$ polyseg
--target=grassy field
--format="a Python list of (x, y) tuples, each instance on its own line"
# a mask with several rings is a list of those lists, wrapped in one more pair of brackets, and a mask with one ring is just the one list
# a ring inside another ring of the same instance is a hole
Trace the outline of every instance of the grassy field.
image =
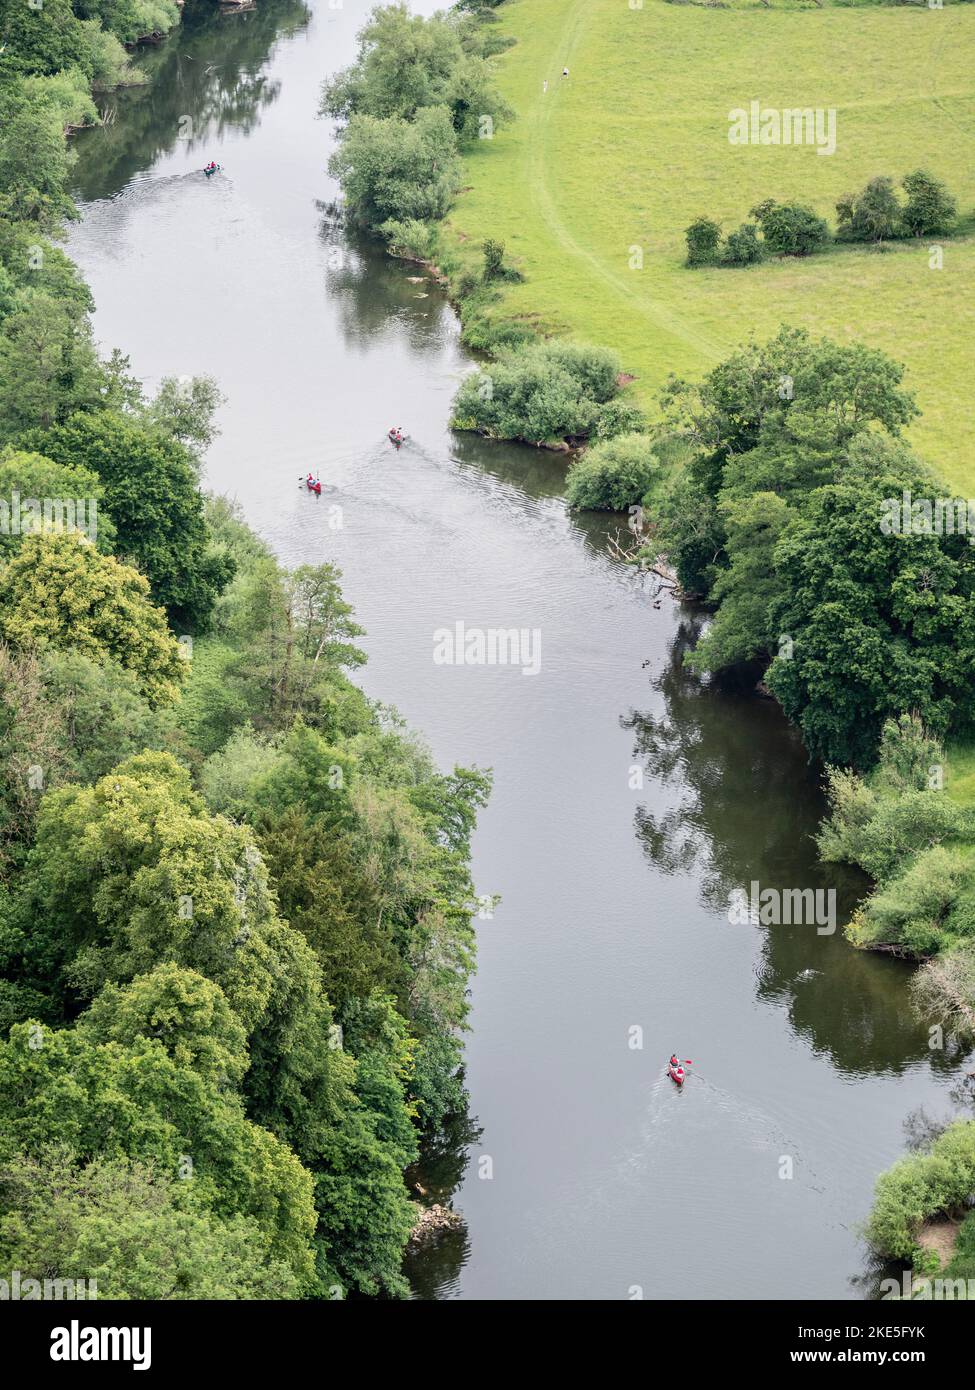
[[(808, 202), (833, 224), (835, 199), (882, 172), (898, 178), (921, 165), (948, 183), (968, 219), (975, 203), (975, 6), (947, 4), (945, 8), (709, 9), (647, 0), (632, 10), (626, 0), (511, 0), (498, 11), (503, 30), (518, 41), (498, 62), (501, 86), (519, 115), (516, 124), (479, 144), (467, 163), (468, 183), (449, 222), (465, 257), (475, 260), (484, 236), (501, 238), (527, 279), (506, 291), (505, 308), (552, 330), (619, 350), (641, 403), (652, 409), (667, 373), (698, 374), (753, 332), (766, 337), (784, 322), (881, 347), (904, 364), (924, 415), (912, 431), (912, 442), (953, 487), (974, 495), (975, 236), (945, 241), (943, 270), (930, 268), (928, 242), (896, 245), (887, 255), (850, 247), (803, 261), (784, 260), (745, 269), (685, 269), (683, 229), (698, 215), (712, 216), (730, 231), (765, 197)], [(837, 152), (828, 157), (807, 146), (731, 146), (728, 113), (756, 99), (766, 108), (836, 107)], [(630, 269), (632, 247), (643, 248), (643, 269)]]

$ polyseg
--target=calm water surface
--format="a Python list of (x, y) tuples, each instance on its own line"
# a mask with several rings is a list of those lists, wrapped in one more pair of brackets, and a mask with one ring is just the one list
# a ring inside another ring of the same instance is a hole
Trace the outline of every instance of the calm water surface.
[[(214, 372), (226, 395), (207, 485), (238, 497), (249, 520), (288, 563), (335, 561), (367, 634), (364, 685), (424, 732), (438, 760), (493, 767), (496, 789), (475, 840), (478, 892), (503, 895), (493, 919), (482, 921), (467, 1063), (473, 1130), (449, 1135), (424, 1169), (424, 1185), (463, 1212), (464, 1229), (409, 1262), (418, 1297), (689, 1297), (862, 1297), (866, 1255), (856, 1236), (877, 1173), (900, 1153), (910, 1112), (945, 1113), (949, 1078), (906, 1006), (906, 970), (804, 927), (768, 929), (728, 924), (728, 892), (741, 886), (836, 887), (848, 907), (855, 884), (817, 867), (811, 838), (822, 806), (800, 745), (772, 705), (732, 689), (706, 689), (679, 669), (697, 621), (605, 556), (605, 525), (570, 518), (561, 499), (562, 461), (448, 432), (449, 400), (469, 363), (451, 310), (433, 285), (371, 249), (349, 243), (326, 211), (336, 191), (324, 172), (332, 132), (316, 115), (320, 79), (349, 61), (367, 6), (260, 0), (257, 11), (222, 17), (208, 5), (187, 6), (182, 33), (144, 58), (153, 86), (109, 101), (117, 115), (108, 127), (77, 139), (76, 187), (84, 211), (68, 246), (95, 291), (99, 341), (127, 351), (140, 378)], [(434, 665), (433, 631), (461, 620), (468, 626), (539, 629), (542, 670)], [(660, 1070), (673, 1047), (696, 1062), (688, 1085), (678, 1093)], [(296, 481), (312, 469), (326, 485), (317, 503)], [(384, 438), (392, 423), (412, 436), (397, 454)], [(225, 169), (209, 183), (199, 171), (212, 157)]]

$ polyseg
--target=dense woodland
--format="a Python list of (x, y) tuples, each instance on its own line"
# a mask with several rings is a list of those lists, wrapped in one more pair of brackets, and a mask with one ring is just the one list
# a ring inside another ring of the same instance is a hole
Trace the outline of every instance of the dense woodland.
[(214, 380), (166, 381), (148, 398), (120, 353), (101, 359), (92, 342), (89, 291), (57, 242), (69, 217), (67, 128), (94, 119), (91, 87), (132, 80), (123, 44), (175, 21), (175, 5), (139, 1), (103, 6), (47, 0), (43, 8), (0, 4), (0, 498), (0, 1149), (0, 1267), (29, 1277), (95, 1278), (100, 1298), (278, 1298), (405, 1294), (401, 1255), (418, 1213), (403, 1179), (422, 1138), (464, 1107), (460, 1047), (475, 952), (468, 840), (490, 784), (485, 772), (460, 768), (443, 775), (392, 711), (368, 701), (350, 677), (364, 660), (351, 610), (329, 563), (286, 571), (227, 501), (202, 495), (199, 476), (220, 395)]

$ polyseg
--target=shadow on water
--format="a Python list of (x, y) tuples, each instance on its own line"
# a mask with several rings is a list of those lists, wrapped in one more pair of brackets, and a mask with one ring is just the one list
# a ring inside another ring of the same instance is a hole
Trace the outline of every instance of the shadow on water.
[[(419, 1161), (405, 1175), (410, 1192), (428, 1205), (439, 1204), (449, 1206), (453, 1196), (462, 1186), (470, 1161), (471, 1150), (482, 1138), (482, 1129), (467, 1113), (450, 1117), (440, 1132), (425, 1136)], [(466, 1224), (461, 1217), (459, 1224), (425, 1237), (421, 1245), (410, 1244), (404, 1257), (404, 1272), (417, 1299), (430, 1300), (449, 1297), (456, 1291), (461, 1273), (471, 1254), (471, 1240)]]
[(193, 0), (184, 7), (181, 27), (162, 44), (139, 54), (139, 66), (149, 79), (147, 85), (104, 94), (98, 100), (106, 125), (76, 134), (73, 147), (84, 157), (87, 142), (97, 141), (97, 158), (80, 158), (73, 177), (73, 195), (85, 202), (114, 196), (180, 142), (189, 150), (200, 149), (202, 165), (209, 140), (227, 130), (249, 132), (260, 119), (261, 112), (278, 98), (281, 84), (265, 71), (275, 45), (309, 24), (310, 10), (299, 0), (273, 0), (245, 13), (221, 13), (211, 0)]
[[(843, 1072), (858, 1076), (868, 1072), (898, 1073), (911, 1064), (929, 1058), (934, 1069), (951, 1070), (952, 1060), (928, 1049), (927, 1029), (905, 1004), (905, 986), (912, 968), (903, 962), (850, 948), (841, 931), (869, 887), (869, 879), (852, 866), (820, 862), (814, 840), (826, 807), (820, 769), (808, 760), (799, 735), (772, 699), (755, 697), (756, 671), (740, 671), (719, 680), (702, 680), (683, 664), (683, 658), (699, 638), (704, 618), (687, 610), (674, 639), (669, 660), (655, 685), (665, 699), (664, 715), (630, 712), (621, 723), (634, 734), (634, 751), (655, 785), (663, 784), (675, 794), (664, 811), (639, 806), (634, 821), (648, 859), (667, 874), (695, 874), (704, 903), (727, 913), (735, 891), (749, 895), (752, 883), (781, 890), (798, 886), (835, 895), (835, 930), (804, 925), (752, 926), (764, 935), (764, 959), (757, 985), (758, 998), (786, 1003), (793, 1028)], [(816, 932), (816, 952), (810, 952), (810, 932)]]

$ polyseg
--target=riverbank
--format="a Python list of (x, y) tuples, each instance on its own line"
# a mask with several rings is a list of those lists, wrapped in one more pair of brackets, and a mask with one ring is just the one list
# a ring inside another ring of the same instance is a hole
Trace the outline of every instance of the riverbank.
[[(963, 445), (975, 428), (975, 409), (965, 383), (975, 346), (975, 313), (962, 291), (975, 273), (975, 239), (967, 237), (946, 247), (942, 271), (929, 266), (929, 244), (895, 244), (886, 256), (860, 249), (821, 259), (771, 261), (741, 272), (685, 269), (684, 228), (699, 215), (714, 217), (731, 231), (762, 198), (801, 200), (832, 221), (834, 201), (879, 173), (898, 177), (918, 166), (928, 167), (956, 192), (963, 213), (975, 202), (971, 137), (964, 135), (975, 19), (971, 7), (783, 10), (697, 9), (650, 0), (635, 10), (611, 0), (506, 0), (494, 13), (499, 31), (517, 42), (495, 60), (498, 85), (519, 119), (474, 146), (465, 161), (464, 186), (441, 234), (454, 285), (475, 268), (485, 236), (501, 240), (524, 281), (506, 286), (490, 316), (614, 348), (636, 378), (631, 394), (652, 416), (668, 373), (698, 376), (752, 332), (764, 338), (789, 321), (844, 342), (859, 338), (903, 361), (923, 412), (909, 437), (954, 487), (970, 489), (975, 479)], [(754, 98), (771, 107), (824, 106), (836, 109), (836, 152), (821, 158), (813, 148), (731, 148), (727, 113)], [(931, 131), (946, 119), (959, 134), (931, 148)]]

